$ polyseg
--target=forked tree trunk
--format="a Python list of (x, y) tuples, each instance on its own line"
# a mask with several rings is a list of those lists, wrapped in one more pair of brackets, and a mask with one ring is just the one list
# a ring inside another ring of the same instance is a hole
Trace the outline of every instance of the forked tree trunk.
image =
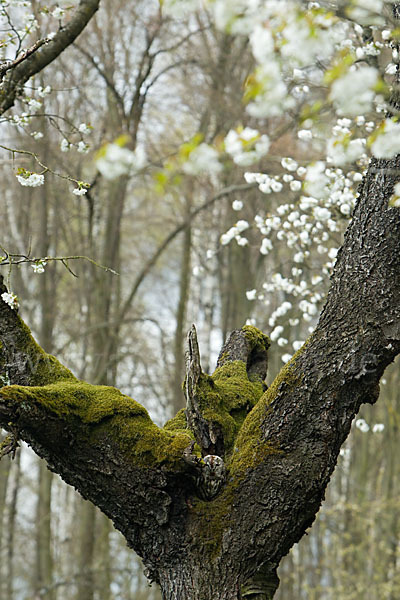
[(0, 332), (2, 373), (13, 384), (0, 389), (0, 424), (11, 429), (13, 435), (26, 440), (52, 468), (109, 516), (131, 546), (142, 556), (150, 577), (160, 583), (165, 600), (226, 600), (272, 598), (277, 585), (275, 570), (282, 558), (311, 525), (320, 506), (342, 443), (348, 435), (352, 421), (363, 402), (375, 403), (381, 375), (400, 350), (400, 211), (387, 205), (399, 174), (399, 160), (373, 161), (360, 193), (360, 199), (339, 255), (328, 298), (315, 332), (284, 368), (267, 391), (263, 393), (268, 338), (251, 326), (235, 331), (222, 350), (214, 376), (203, 374), (194, 330), (190, 333), (186, 383), (187, 409), (159, 429), (140, 405), (112, 388), (81, 383), (71, 373), (37, 346), (17, 314), (6, 303), (0, 301)]

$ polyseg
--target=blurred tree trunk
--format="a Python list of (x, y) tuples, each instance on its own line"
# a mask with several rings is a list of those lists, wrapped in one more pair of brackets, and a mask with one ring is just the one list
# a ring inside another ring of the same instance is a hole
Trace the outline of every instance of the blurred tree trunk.
[(91, 502), (82, 499), (78, 504), (79, 508), (79, 528), (77, 536), (78, 543), (77, 545), (78, 555), (77, 559), (78, 567), (77, 591), (76, 600), (93, 600), (94, 596), (95, 583), (94, 576), (94, 555), (96, 508)]
[[(192, 228), (189, 224), (184, 231), (181, 258), (179, 296), (179, 301), (176, 316), (176, 322), (174, 346), (174, 362), (173, 385), (173, 397), (172, 414), (175, 415), (185, 404), (182, 386), (184, 377), (184, 341), (186, 334), (185, 330), (187, 315), (187, 306), (189, 294), (191, 275)], [(189, 199), (185, 199), (185, 220), (190, 214), (192, 205)]]
[[(6, 583), (5, 562), (4, 558), (6, 551), (6, 530), (4, 521), (6, 510), (6, 495), (10, 472), (11, 463), (11, 459), (8, 455), (0, 461), (0, 598), (6, 597), (6, 589), (5, 585)], [(0, 443), (4, 439), (4, 435), (0, 435)]]
[[(35, 550), (36, 556), (33, 586), (36, 593), (46, 600), (54, 600), (55, 596), (53, 585), (53, 564), (51, 530), (51, 495), (53, 475), (47, 468), (45, 461), (41, 460), (38, 465), (38, 492), (36, 510), (36, 546)], [(50, 355), (54, 348), (54, 327), (57, 309), (57, 287), (55, 265), (51, 264), (46, 266), (44, 273), (39, 274), (39, 299), (40, 313), (39, 336), (40, 344)], [(40, 228), (38, 250), (39, 256), (49, 256), (51, 246), (54, 253), (57, 253), (57, 233), (56, 215), (50, 223), (50, 198), (52, 192), (47, 181), (37, 196), (40, 214), (39, 224)], [(44, 135), (41, 145), (41, 152), (46, 163), (49, 161), (49, 140), (46, 120), (42, 119), (41, 128)], [(40, 81), (44, 86), (44, 80)]]
[(17, 515), (17, 505), (19, 490), (21, 471), (21, 453), (18, 452), (15, 460), (12, 464), (12, 479), (10, 499), (7, 509), (7, 534), (6, 541), (7, 553), (6, 557), (7, 571), (6, 596), (7, 600), (14, 600), (14, 569), (15, 547), (15, 535)]
[(228, 333), (244, 324), (250, 313), (250, 304), (246, 296), (246, 291), (252, 288), (254, 283), (254, 277), (252, 276), (250, 254), (248, 248), (239, 247), (236, 243), (232, 243), (227, 250), (227, 256), (221, 259), (223, 261), (220, 268), (225, 271), (225, 276), (220, 277), (221, 284), (222, 328), (223, 338), (226, 339)]
[(99, 600), (110, 600), (111, 596), (111, 591), (110, 587), (112, 580), (112, 569), (110, 547), (110, 534), (113, 528), (110, 520), (101, 512), (97, 511), (96, 517), (97, 521), (98, 540), (96, 545), (97, 547), (97, 561), (98, 567), (97, 586)]
[(39, 464), (38, 493), (36, 511), (36, 561), (35, 576), (33, 586), (36, 593), (47, 600), (53, 600), (55, 596), (53, 585), (53, 561), (51, 545), (51, 494), (53, 475), (48, 469), (45, 461), (40, 460)]

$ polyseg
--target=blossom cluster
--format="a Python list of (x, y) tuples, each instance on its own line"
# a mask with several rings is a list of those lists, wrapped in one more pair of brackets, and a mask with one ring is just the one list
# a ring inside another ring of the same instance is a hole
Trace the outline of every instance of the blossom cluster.
[[(362, 418), (358, 418), (355, 422), (355, 424), (356, 428), (360, 430), (361, 432), (366, 433), (370, 431), (371, 429), (370, 425)], [(379, 433), (383, 432), (385, 427), (383, 423), (375, 423), (372, 427), (372, 433)]]
[(18, 181), (22, 186), (29, 187), (36, 187), (40, 186), (44, 184), (44, 175), (33, 172), (28, 171), (22, 168), (20, 168), (16, 177)]
[(142, 146), (138, 146), (134, 151), (124, 147), (119, 142), (106, 144), (99, 152), (96, 159), (96, 166), (99, 172), (107, 179), (111, 180), (121, 176), (141, 170), (145, 165), (147, 161), (145, 152)]
[(268, 153), (270, 145), (269, 137), (265, 134), (261, 134), (256, 130), (249, 127), (244, 128), (239, 128), (235, 130), (230, 130), (225, 139), (225, 151), (230, 154), (233, 160), (237, 165), (247, 167), (257, 162)]
[(18, 298), (15, 294), (6, 292), (5, 292), (1, 294), (1, 299), (13, 309), (15, 310), (19, 307), (19, 303)]
[[(223, 246), (235, 240), (241, 247), (249, 244), (247, 230), (258, 231), (261, 237), (259, 252), (266, 257), (274, 249), (281, 255), (280, 246), (292, 251), (291, 258), (285, 268), (285, 273), (275, 272), (257, 289), (247, 290), (247, 299), (272, 307), (277, 297), (283, 299), (271, 312), (268, 323), (271, 329), (271, 338), (285, 351), (281, 357), (285, 362), (300, 348), (304, 340), (295, 338), (292, 342), (291, 328), (298, 330), (302, 321), (310, 334), (313, 330), (328, 286), (328, 280), (335, 263), (341, 236), (355, 205), (357, 187), (362, 176), (360, 172), (352, 170), (346, 171), (328, 165), (321, 160), (304, 166), (291, 157), (285, 157), (280, 162), (285, 172), (272, 176), (265, 173), (247, 172), (244, 177), (248, 183), (257, 183), (263, 194), (272, 195), (287, 191), (285, 197), (290, 196), (292, 201), (278, 204), (275, 211), (255, 215), (253, 224), (241, 218), (219, 239)], [(240, 212), (244, 207), (243, 201), (234, 207)]]
[(46, 260), (41, 259), (32, 264), (33, 272), (39, 274), (44, 273), (47, 262)]

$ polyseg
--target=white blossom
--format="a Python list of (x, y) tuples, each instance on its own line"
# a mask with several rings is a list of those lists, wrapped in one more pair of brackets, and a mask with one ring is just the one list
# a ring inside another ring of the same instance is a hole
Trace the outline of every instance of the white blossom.
[(249, 228), (249, 223), (245, 220), (240, 220), (236, 223), (236, 227), (239, 233), (240, 233)]
[(52, 12), (51, 14), (54, 18), (59, 19), (60, 19), (64, 16), (65, 12), (62, 8), (58, 7), (56, 7)]
[(302, 341), (298, 340), (300, 341), (294, 341), (292, 344), (294, 350), (297, 351), (301, 348), (304, 343), (303, 339)]
[(256, 299), (256, 295), (257, 293), (256, 289), (254, 289), (246, 291), (246, 296), (249, 301), (255, 300)]
[(357, 69), (351, 69), (344, 75), (334, 81), (331, 88), (330, 97), (335, 107), (339, 113), (354, 116), (370, 111), (375, 95), (374, 89), (378, 82), (379, 74), (376, 68), (368, 66), (362, 66)]
[(232, 203), (232, 209), (236, 211), (240, 211), (243, 207), (243, 202), (239, 200), (234, 200)]
[(260, 249), (260, 253), (266, 256), (273, 247), (271, 241), (267, 238), (263, 238), (262, 243)]
[(72, 193), (78, 196), (82, 196), (86, 194), (88, 190), (87, 189), (86, 187), (78, 187), (73, 189)]
[(41, 102), (38, 101), (34, 99), (30, 99), (28, 103), (29, 109), (30, 107), (30, 112), (33, 113), (37, 112), (41, 107), (42, 106)]
[(248, 245), (248, 243), (249, 243), (247, 238), (239, 236), (236, 236), (236, 240), (238, 245), (243, 247)]
[(31, 265), (35, 273), (43, 273), (45, 269), (44, 270), (44, 266), (42, 262), (38, 262)]
[(26, 171), (22, 174), (15, 175), (17, 179), (22, 186), (32, 187), (36, 187), (40, 186), (44, 184), (44, 175), (36, 173), (31, 173)]
[(44, 97), (50, 94), (51, 92), (51, 86), (48, 85), (43, 88), (44, 87), (40, 86), (38, 87), (37, 92), (40, 97)]
[(400, 153), (400, 124), (390, 119), (385, 119), (385, 120), (378, 129), (378, 133), (375, 140), (371, 143), (371, 150), (376, 158), (391, 158)]
[(14, 310), (18, 308), (19, 306), (18, 298), (15, 294), (6, 292), (5, 292), (1, 294), (1, 296), (2, 300), (7, 304)]
[(81, 141), (80, 141), (77, 146), (77, 151), (80, 153), (86, 153), (89, 151), (89, 147), (85, 142)]
[(102, 150), (96, 161), (96, 166), (100, 173), (107, 179), (112, 180), (122, 175), (137, 171), (143, 168), (146, 163), (146, 156), (143, 148), (139, 146), (133, 151), (114, 143), (109, 143)]
[(303, 129), (304, 130), (299, 130), (297, 134), (298, 138), (304, 141), (305, 140), (311, 140), (313, 136), (311, 131)]
[(368, 432), (370, 428), (366, 421), (364, 419), (360, 418), (356, 420), (355, 424), (358, 429), (364, 433)]
[(330, 138), (327, 143), (327, 155), (332, 163), (337, 166), (342, 166), (348, 163), (351, 163), (359, 159), (365, 152), (365, 143), (363, 139), (359, 138), (349, 140), (346, 134), (340, 138), (336, 137)]
[(380, 25), (384, 23), (384, 20), (382, 16), (383, 12), (383, 0), (353, 0), (346, 8), (346, 12), (354, 21), (363, 25)]
[(286, 158), (282, 158), (281, 163), (282, 167), (288, 170), (289, 171), (297, 171), (295, 170), (299, 167), (298, 166), (297, 162), (293, 159), (289, 157), (284, 157)]
[(249, 166), (260, 160), (264, 156), (268, 153), (270, 142), (268, 136), (265, 134), (261, 135), (257, 130), (247, 127), (241, 130), (230, 130), (224, 140), (226, 152), (231, 155), (234, 162), (240, 166)]
[(287, 363), (292, 357), (292, 355), (287, 353), (283, 355), (282, 354), (281, 360), (285, 363)]
[(189, 155), (188, 161), (184, 164), (182, 168), (185, 173), (191, 175), (199, 175), (203, 173), (219, 173), (223, 168), (219, 160), (219, 155), (216, 149), (205, 143), (202, 143), (192, 150)]
[(393, 63), (390, 63), (386, 66), (385, 71), (386, 73), (392, 75), (392, 74), (396, 74), (397, 70), (397, 65)]
[(297, 252), (293, 257), (294, 262), (299, 263), (304, 262), (304, 260), (305, 256), (303, 252)]
[(61, 140), (60, 148), (62, 152), (67, 152), (70, 148), (70, 144), (67, 139), (63, 138), (62, 142)]
[(382, 423), (375, 423), (372, 429), (373, 434), (374, 433), (381, 433), (383, 430), (384, 432), (385, 425)]
[(277, 325), (279, 326), (276, 326), (272, 332), (271, 331), (269, 338), (270, 336), (271, 341), (276, 341), (280, 336), (284, 329), (283, 326)]
[(326, 208), (318, 206), (315, 206), (313, 210), (314, 218), (317, 220), (321, 221), (325, 221), (330, 218), (331, 214), (331, 212)]
[(220, 240), (221, 245), (226, 245), (233, 239), (226, 233), (221, 235)]
[(87, 134), (91, 133), (92, 128), (88, 125), (84, 123), (81, 123), (78, 128), (78, 131), (83, 134)]
[(281, 115), (284, 111), (288, 110), (294, 106), (295, 100), (288, 93), (287, 87), (283, 79), (279, 65), (274, 61), (268, 63), (264, 63), (259, 66), (254, 73), (254, 82), (258, 89), (257, 94), (247, 107), (247, 111), (251, 116), (259, 118), (272, 117)]

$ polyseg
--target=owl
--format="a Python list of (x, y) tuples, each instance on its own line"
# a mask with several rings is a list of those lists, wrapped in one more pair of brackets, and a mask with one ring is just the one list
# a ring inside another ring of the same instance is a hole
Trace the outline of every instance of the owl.
[(201, 462), (201, 467), (198, 472), (197, 481), (197, 487), (200, 497), (205, 500), (211, 500), (217, 495), (225, 481), (225, 471), (226, 473), (224, 462), (222, 458), (216, 455), (206, 455)]

